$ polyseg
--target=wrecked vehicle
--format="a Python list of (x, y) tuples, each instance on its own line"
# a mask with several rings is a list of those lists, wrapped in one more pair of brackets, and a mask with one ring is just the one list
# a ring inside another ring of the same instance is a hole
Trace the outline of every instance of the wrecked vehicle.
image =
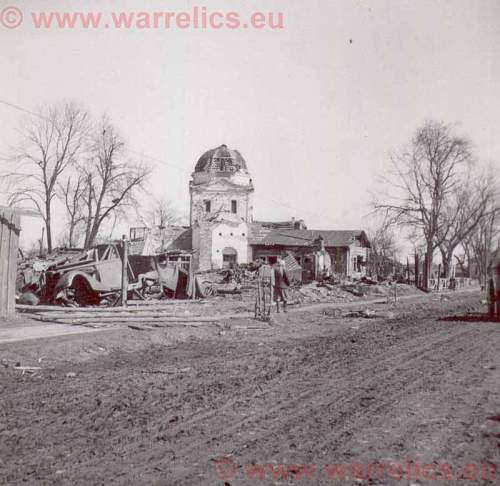
[[(90, 305), (117, 305), (121, 299), (121, 284), (123, 247), (120, 243), (98, 244), (79, 258), (68, 263), (51, 265), (42, 275), (40, 285), (40, 298), (42, 303), (85, 306)], [(160, 256), (129, 255), (128, 260), (128, 299), (173, 298), (186, 298), (189, 278), (188, 271)]]
[(86, 252), (86, 254), (74, 261), (60, 265), (56, 264), (47, 269), (42, 280), (41, 293), (42, 302), (84, 305), (97, 305), (103, 300), (107, 300), (111, 305), (120, 298), (121, 280), (121, 256), (115, 243), (107, 245), (98, 245)]

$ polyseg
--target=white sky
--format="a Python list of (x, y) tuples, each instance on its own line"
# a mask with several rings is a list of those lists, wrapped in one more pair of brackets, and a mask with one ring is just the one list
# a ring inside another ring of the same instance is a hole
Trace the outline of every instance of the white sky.
[[(438, 1), (416, 0), (312, 0), (206, 1), (200, 4), (211, 10), (239, 11), (241, 15), (258, 10), (284, 12), (284, 30), (112, 30), (37, 30), (28, 24), (29, 12), (43, 10), (188, 10), (197, 3), (190, 1), (0, 1), (0, 8), (14, 4), (24, 12), (25, 22), (19, 29), (0, 28), (0, 98), (31, 110), (41, 103), (52, 103), (64, 98), (78, 99), (97, 117), (106, 112), (123, 133), (133, 149), (167, 162), (156, 162), (149, 193), (170, 198), (183, 213), (188, 214), (188, 177), (201, 153), (223, 143), (240, 150), (247, 162), (256, 187), (254, 218), (272, 220), (303, 217), (310, 228), (341, 229), (367, 227), (369, 192), (388, 158), (389, 150), (406, 142), (417, 126), (430, 117), (458, 124), (460, 130), (471, 137), (481, 158), (500, 162), (500, 4), (499, 0)], [(23, 114), (0, 104), (0, 156), (7, 154), (16, 140), (16, 128)], [(24, 230), (24, 242), (38, 232), (36, 220), (30, 219)]]

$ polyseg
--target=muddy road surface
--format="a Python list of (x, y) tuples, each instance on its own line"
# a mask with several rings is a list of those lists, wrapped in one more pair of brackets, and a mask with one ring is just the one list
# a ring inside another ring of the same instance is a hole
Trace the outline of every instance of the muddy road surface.
[[(444, 316), (479, 308), (480, 293), (469, 292), (441, 298), (427, 296), (420, 301), (377, 310), (381, 317), (346, 318), (328, 308), (278, 315), (270, 325), (247, 319), (235, 320), (201, 328), (136, 331), (130, 329), (0, 345), (0, 484), (143, 485), (359, 484), (500, 484), (500, 471), (495, 472), (495, 464), (500, 465), (500, 325), (494, 323), (439, 320)], [(42, 368), (24, 373), (14, 367), (16, 363)]]

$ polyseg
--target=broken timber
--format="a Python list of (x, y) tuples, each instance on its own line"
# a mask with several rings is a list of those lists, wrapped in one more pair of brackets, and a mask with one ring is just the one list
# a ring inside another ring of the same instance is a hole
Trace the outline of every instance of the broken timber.
[(50, 322), (69, 325), (78, 325), (94, 327), (117, 327), (121, 325), (136, 326), (140, 324), (161, 327), (181, 325), (196, 327), (205, 323), (216, 324), (224, 319), (238, 317), (245, 317), (245, 313), (231, 314), (219, 314), (208, 316), (199, 309), (194, 310), (169, 306), (147, 306), (135, 308), (130, 307), (106, 308), (63, 308), (55, 306), (17, 306), (19, 311), (29, 314), (32, 319), (44, 322)]
[(20, 216), (11, 208), (0, 206), (0, 318), (9, 318), (14, 316), (15, 312), (15, 292), (17, 265), (18, 242), (20, 231)]

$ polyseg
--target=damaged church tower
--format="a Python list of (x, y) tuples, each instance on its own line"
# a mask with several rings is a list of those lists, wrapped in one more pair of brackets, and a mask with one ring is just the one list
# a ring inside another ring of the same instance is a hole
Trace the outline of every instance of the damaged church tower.
[(190, 182), (190, 225), (192, 229), (193, 265), (199, 271), (225, 267), (235, 264), (246, 263), (252, 258), (248, 243), (248, 237), (253, 216), (253, 184), (244, 159), (238, 151), (230, 149), (224, 144), (203, 154), (197, 163)]

